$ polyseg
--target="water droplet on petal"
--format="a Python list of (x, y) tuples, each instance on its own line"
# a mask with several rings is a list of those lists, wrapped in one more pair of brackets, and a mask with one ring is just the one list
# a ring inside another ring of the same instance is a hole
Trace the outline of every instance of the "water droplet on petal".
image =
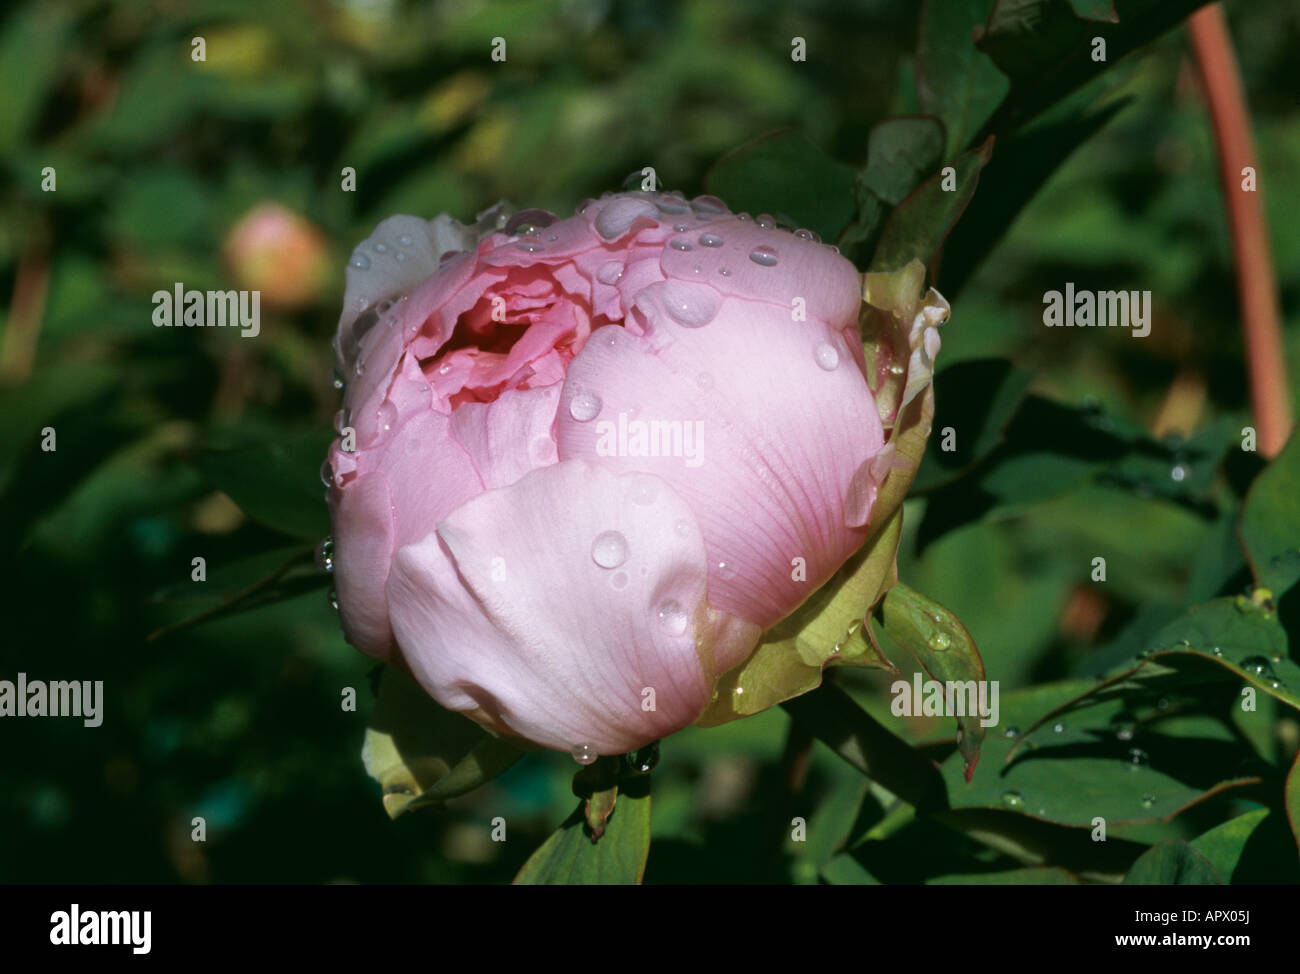
[(725, 213), (727, 209), (726, 205), (722, 200), (715, 196), (707, 195), (702, 195), (694, 199), (690, 205), (697, 213), (718, 214)]
[(331, 384), (335, 390), (342, 391), (345, 387), (345, 383), (343, 378), (336, 367), (332, 372), (331, 377)]
[(821, 342), (814, 347), (814, 358), (818, 366), (825, 371), (833, 371), (838, 367), (840, 359), (839, 354), (833, 345), (826, 342)]
[(686, 538), (690, 533), (690, 526), (685, 520), (677, 520), (674, 525), (674, 532), (677, 537), (682, 538)]
[(400, 245), (405, 246), (411, 246), (413, 242), (412, 237), (408, 234), (401, 234), (398, 239)]
[(623, 264), (617, 261), (610, 261), (601, 265), (597, 272), (596, 277), (599, 282), (608, 286), (612, 286), (620, 279), (624, 272), (624, 268)]
[(329, 487), (334, 487), (334, 477), (332, 467), (328, 457), (322, 464), (320, 471), (320, 478), (324, 486)]
[(334, 571), (333, 546), (332, 537), (326, 536), (317, 546), (314, 553), (315, 564), (319, 570), (326, 572)]
[(327, 594), (327, 603), (333, 610), (338, 611), (339, 609), (339, 602), (336, 591), (331, 588)]
[(400, 263), (405, 261), (407, 257), (406, 253), (402, 251), (395, 252), (395, 260)]
[(670, 280), (663, 284), (663, 302), (668, 315), (675, 321), (685, 327), (692, 328), (703, 326), (712, 320), (717, 313), (720, 302), (720, 296), (717, 291), (707, 285)]
[(661, 629), (670, 636), (676, 637), (683, 635), (686, 631), (689, 621), (686, 613), (678, 602), (674, 600), (668, 600), (661, 604), (658, 610), (658, 618)]
[(818, 234), (813, 231), (801, 228), (795, 231), (795, 236), (801, 239), (808, 240), (815, 242), (820, 243), (820, 238)]
[(718, 273), (724, 277), (731, 276), (732, 272), (731, 270), (725, 267), (720, 267)]
[(371, 260), (367, 254), (358, 251), (354, 253), (350, 261), (350, 265), (355, 268), (361, 270), (369, 269), (371, 265)]
[(669, 243), (672, 249), (683, 252), (693, 250), (692, 245), (687, 241), (681, 238), (676, 238)]
[(396, 423), (398, 418), (398, 411), (396, 405), (390, 400), (385, 400), (378, 410), (378, 425), (380, 429), (386, 432), (391, 430)]
[(574, 746), (571, 750), (571, 755), (576, 762), (585, 766), (594, 763), (597, 759), (598, 755), (594, 746), (589, 744), (580, 744)]
[(944, 651), (951, 647), (952, 641), (948, 633), (940, 631), (935, 633), (928, 638), (927, 644), (931, 650), (938, 652)]
[(591, 557), (596, 564), (605, 569), (615, 569), (624, 563), (628, 556), (628, 546), (625, 537), (617, 531), (605, 531), (598, 535), (593, 542), (591, 550)]
[(778, 255), (774, 248), (764, 245), (760, 245), (752, 250), (749, 254), (749, 259), (761, 266), (769, 267), (774, 266), (778, 263), (779, 259)]
[(706, 232), (701, 234), (698, 238), (698, 242), (702, 247), (711, 248), (721, 247), (724, 243), (724, 238), (716, 234)]
[(772, 229), (776, 227), (776, 221), (770, 214), (759, 214), (756, 220), (757, 226), (767, 229)]
[(376, 253), (383, 254), (387, 252), (388, 248), (386, 245), (381, 242), (374, 245), (374, 249)]
[(569, 412), (573, 419), (579, 422), (586, 422), (595, 418), (601, 410), (603, 404), (601, 399), (592, 392), (579, 392), (570, 399)]
[(625, 198), (614, 199), (604, 206), (595, 218), (595, 230), (605, 240), (615, 240), (626, 234), (639, 219), (647, 218), (657, 223), (658, 210), (649, 201), (639, 198)]
[(1003, 805), (1009, 808), (1019, 808), (1023, 806), (1024, 800), (1021, 794), (1017, 791), (1012, 791), (1003, 792), (1002, 799)]

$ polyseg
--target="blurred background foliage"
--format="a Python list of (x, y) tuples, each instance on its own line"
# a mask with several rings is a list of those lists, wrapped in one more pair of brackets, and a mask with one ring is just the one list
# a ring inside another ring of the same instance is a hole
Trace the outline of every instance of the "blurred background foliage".
[[(323, 0), (265, 3), (236, 0), (32, 0), (9, 4), (0, 20), (0, 290), (0, 482), (6, 632), (0, 678), (104, 679), (107, 714), (97, 730), (70, 719), (0, 723), (0, 879), (7, 881), (374, 882), (504, 881), (574, 807), (567, 756), (532, 756), (477, 793), (389, 822), (358, 755), (372, 695), (372, 663), (345, 645), (308, 551), (327, 526), (315, 470), (332, 435), (331, 339), (349, 249), (392, 212), (469, 218), (498, 199), (565, 212), (650, 164), (665, 187), (701, 193), (710, 167), (731, 149), (775, 129), (792, 126), (832, 157), (862, 167), (873, 125), (889, 115), (917, 113), (918, 4), (905, 0), (722, 3), (638, 0)], [(952, 241), (954, 318), (944, 332), (938, 420), (989, 388), (1072, 409), (1034, 422), (1067, 439), (1075, 421), (1103, 434), (1154, 438), (1165, 452), (1113, 450), (1053, 478), (1008, 469), (974, 484), (931, 457), (907, 513), (901, 576), (960, 615), (1005, 693), (1105, 669), (1187, 603), (1241, 590), (1248, 579), (1231, 533), (1251, 467), (1214, 474), (1248, 417), (1234, 281), (1209, 124), (1179, 27), (1088, 84), (1074, 103), (1113, 106), (1094, 134), (1059, 167), (998, 241), (959, 236), (1004, 205), (988, 180)], [(799, 795), (786, 799), (788, 714), (780, 708), (713, 730), (690, 729), (666, 742), (656, 774), (649, 882), (940, 880), (1023, 865), (986, 831), (895, 821), (880, 832), (878, 789), (820, 745)], [(1256, 0), (1227, 7), (1252, 110), (1293, 376), (1300, 375), (1300, 222), (1293, 219), (1300, 159), (1300, 9), (1290, 0)], [(1042, 328), (1042, 295), (1068, 281), (1092, 288), (1151, 289), (1152, 335)], [(189, 288), (261, 288), (262, 335), (152, 327), (150, 295), (179, 281)], [(1170, 822), (1130, 827), (1106, 851), (1056, 855), (1080, 874), (1117, 878), (1149, 842), (1193, 836), (1259, 804), (1224, 795)], [(1266, 760), (1286, 763), (1300, 741), (1296, 718), (1269, 711), (1248, 735)], [(166, 630), (280, 570), (261, 607)], [(840, 685), (888, 722), (881, 679), (853, 675)], [(950, 723), (918, 718), (904, 732), (920, 742), (952, 735)], [(870, 855), (831, 858), (844, 839), (875, 835)], [(809, 842), (790, 842), (790, 815), (809, 817)], [(1108, 557), (1109, 582), (1089, 583), (1092, 557)], [(1007, 143), (996, 161), (1014, 182), (1018, 158)], [(509, 821), (508, 842), (489, 841), (490, 818)], [(947, 131), (946, 159), (976, 134)], [(192, 817), (207, 819), (207, 842), (190, 842)], [(357, 688), (358, 712), (340, 710), (342, 688)], [(807, 38), (807, 62), (790, 60), (794, 36)], [(38, 449), (45, 426), (57, 430), (57, 452)], [(207, 582), (191, 581), (192, 558), (206, 558)], [(507, 61), (489, 59), (495, 36), (506, 38)], [(356, 169), (356, 192), (342, 191), (343, 167)], [(43, 168), (55, 168), (57, 191), (42, 192)], [(192, 38), (205, 38), (206, 61), (192, 61)], [(1043, 844), (1081, 842), (1057, 829)]]

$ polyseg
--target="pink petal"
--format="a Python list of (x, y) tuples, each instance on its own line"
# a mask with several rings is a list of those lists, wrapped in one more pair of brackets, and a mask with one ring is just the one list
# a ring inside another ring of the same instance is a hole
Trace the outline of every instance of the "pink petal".
[[(508, 488), (489, 491), (447, 516), (435, 536), (397, 551), (388, 589), (396, 638), (420, 683), (442, 704), (549, 747), (565, 750), (588, 744), (601, 754), (624, 753), (686, 726), (708, 704), (715, 675), (747, 655), (758, 636), (758, 628), (712, 611), (707, 604), (703, 543), (690, 510), (662, 480), (644, 476), (619, 477), (586, 463), (563, 463), (536, 469)], [(654, 710), (643, 707), (653, 689)]]

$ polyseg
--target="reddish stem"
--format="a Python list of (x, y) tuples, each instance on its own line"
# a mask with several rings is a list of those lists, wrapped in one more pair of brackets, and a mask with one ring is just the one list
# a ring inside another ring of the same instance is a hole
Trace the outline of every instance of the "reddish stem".
[(1258, 192), (1243, 190), (1243, 170), (1247, 167), (1259, 175), (1242, 83), (1221, 3), (1212, 3), (1200, 9), (1187, 20), (1190, 37), (1213, 126), (1221, 181), (1233, 246), (1252, 411), (1257, 430), (1259, 452), (1271, 458), (1281, 450), (1290, 432), (1292, 422), (1276, 284), (1263, 209)]

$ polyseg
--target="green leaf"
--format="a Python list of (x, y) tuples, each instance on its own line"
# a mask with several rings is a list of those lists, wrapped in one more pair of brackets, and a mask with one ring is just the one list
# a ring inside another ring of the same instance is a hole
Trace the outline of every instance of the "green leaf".
[(1235, 817), (1204, 833), (1191, 841), (1191, 847), (1203, 856), (1222, 878), (1229, 881), (1242, 858), (1245, 846), (1258, 831), (1261, 824), (1270, 814), (1269, 809), (1258, 809)]
[(764, 136), (739, 147), (721, 158), (708, 173), (705, 181), (708, 191), (724, 200), (733, 211), (770, 214), (784, 223), (813, 230), (826, 240), (834, 240), (854, 218), (856, 207), (853, 193), (855, 173), (852, 167), (829, 157), (803, 135), (791, 130), (782, 130)]
[(1184, 841), (1170, 840), (1156, 845), (1137, 859), (1124, 880), (1124, 885), (1223, 885), (1223, 880), (1207, 859)]
[(319, 478), (320, 467), (327, 454), (328, 439), (317, 434), (289, 440), (275, 440), (247, 449), (201, 454), (192, 461), (201, 474), (218, 489), (224, 492), (250, 517), (266, 526), (294, 537), (316, 541), (328, 532), (328, 515)]
[(62, 66), (66, 66), (70, 35), (77, 11), (74, 5), (31, 3), (13, 10), (5, 20), (3, 33), (0, 37), (0, 86), (6, 95), (0, 101), (0, 148), (11, 150), (21, 143), (30, 129)]
[(1129, 98), (1120, 98), (1092, 111), (1077, 110), (1061, 121), (1047, 120), (1007, 135), (1000, 135), (996, 154), (980, 174), (981, 192), (977, 193), (945, 244), (938, 282), (944, 293), (953, 299), (986, 257), (992, 252), (1015, 220), (1048, 180), (1080, 146), (1103, 128), (1131, 102)]
[(947, 129), (948, 147), (945, 157), (950, 157), (963, 149), (1005, 97), (1010, 87), (1007, 77), (974, 42), (973, 32), (987, 23), (993, 0), (924, 0), (920, 11), (916, 57), (916, 87), (922, 110), (941, 119)]
[(381, 673), (378, 701), (366, 731), (362, 754), (367, 773), (380, 784), (385, 809), (392, 819), (412, 809), (441, 802), (474, 789), (507, 769), (523, 755), (522, 744), (491, 736), (476, 723), (437, 704), (416, 682), (391, 664)]
[(1247, 495), (1240, 522), (1239, 535), (1257, 581), (1279, 597), (1300, 579), (1300, 435), (1293, 435), (1281, 453), (1253, 482)]
[(858, 208), (857, 220), (839, 237), (839, 243), (856, 263), (863, 263), (874, 247), (889, 212), (906, 198), (926, 176), (938, 170), (944, 152), (944, 127), (937, 119), (926, 116), (906, 116), (886, 119), (872, 128), (869, 138), (867, 164), (855, 180), (854, 193)]
[[(975, 702), (977, 690), (985, 680), (984, 666), (973, 639), (955, 615), (941, 605), (899, 582), (887, 593), (878, 613), (885, 632), (894, 642), (912, 655), (931, 678), (941, 683), (971, 688), (967, 704)], [(965, 763), (965, 774), (968, 781), (975, 770), (985, 730), (975, 706), (962, 706), (963, 714), (957, 715), (959, 748)]]
[(828, 684), (811, 693), (786, 702), (782, 705), (795, 721), (851, 765), (907, 803), (917, 808), (936, 809), (945, 807), (943, 782), (934, 764), (925, 756), (885, 728), (840, 688)]
[[(969, 359), (941, 369), (935, 377), (936, 407), (933, 427), (940, 432), (928, 441), (925, 457), (912, 488), (913, 493), (931, 489), (951, 480), (989, 454), (1002, 443), (1007, 425), (1024, 398), (1033, 377), (1031, 373), (1017, 368), (1007, 359)], [(954, 450), (945, 449), (948, 428), (954, 433)]]
[(604, 833), (597, 842), (592, 840), (582, 804), (527, 860), (513, 881), (517, 884), (536, 885), (631, 885), (640, 883), (644, 874), (650, 843), (650, 792), (648, 775), (625, 781), (621, 787), (612, 812), (607, 819)]
[[(1203, 4), (1205, 0), (1115, 0), (1113, 6), (1093, 0), (997, 0), (986, 28), (978, 33), (977, 43), (1012, 81), (1010, 93), (983, 131), (1005, 133), (1016, 128), (1171, 27)], [(1105, 61), (1093, 60), (1093, 37), (1105, 39)]]
[(913, 259), (927, 264), (941, 246), (974, 194), (980, 172), (992, 156), (994, 140), (990, 137), (978, 147), (965, 153), (952, 163), (953, 173), (937, 173), (924, 182), (896, 207), (887, 220), (871, 261), (872, 271), (887, 271), (903, 269)]
[(202, 586), (188, 579), (156, 595), (155, 599), (169, 608), (191, 607), (189, 614), (150, 633), (146, 640), (153, 641), (211, 620), (255, 609), (291, 598), (329, 584), (330, 576), (315, 567), (311, 549), (278, 548), (229, 563), (213, 563), (208, 566), (208, 579)]
[[(1261, 782), (1258, 764), (1222, 719), (1198, 710), (1160, 709), (1155, 701), (1135, 710), (1132, 689), (1089, 701), (1088, 706), (1069, 707), (1092, 692), (1095, 681), (1084, 680), (1047, 684), (1000, 696), (1002, 733), (990, 735), (984, 740), (982, 761), (967, 784), (959, 754), (953, 755), (941, 765), (951, 807), (996, 809), (1077, 828), (1093, 828), (1097, 817), (1104, 819), (1108, 827), (1166, 820), (1215, 794)], [(1235, 697), (1230, 685), (1217, 696), (1205, 693), (1202, 707), (1222, 711)], [(1169, 684), (1155, 687), (1172, 693), (1179, 682), (1171, 678)], [(1044, 727), (1041, 714), (1061, 716)]]

